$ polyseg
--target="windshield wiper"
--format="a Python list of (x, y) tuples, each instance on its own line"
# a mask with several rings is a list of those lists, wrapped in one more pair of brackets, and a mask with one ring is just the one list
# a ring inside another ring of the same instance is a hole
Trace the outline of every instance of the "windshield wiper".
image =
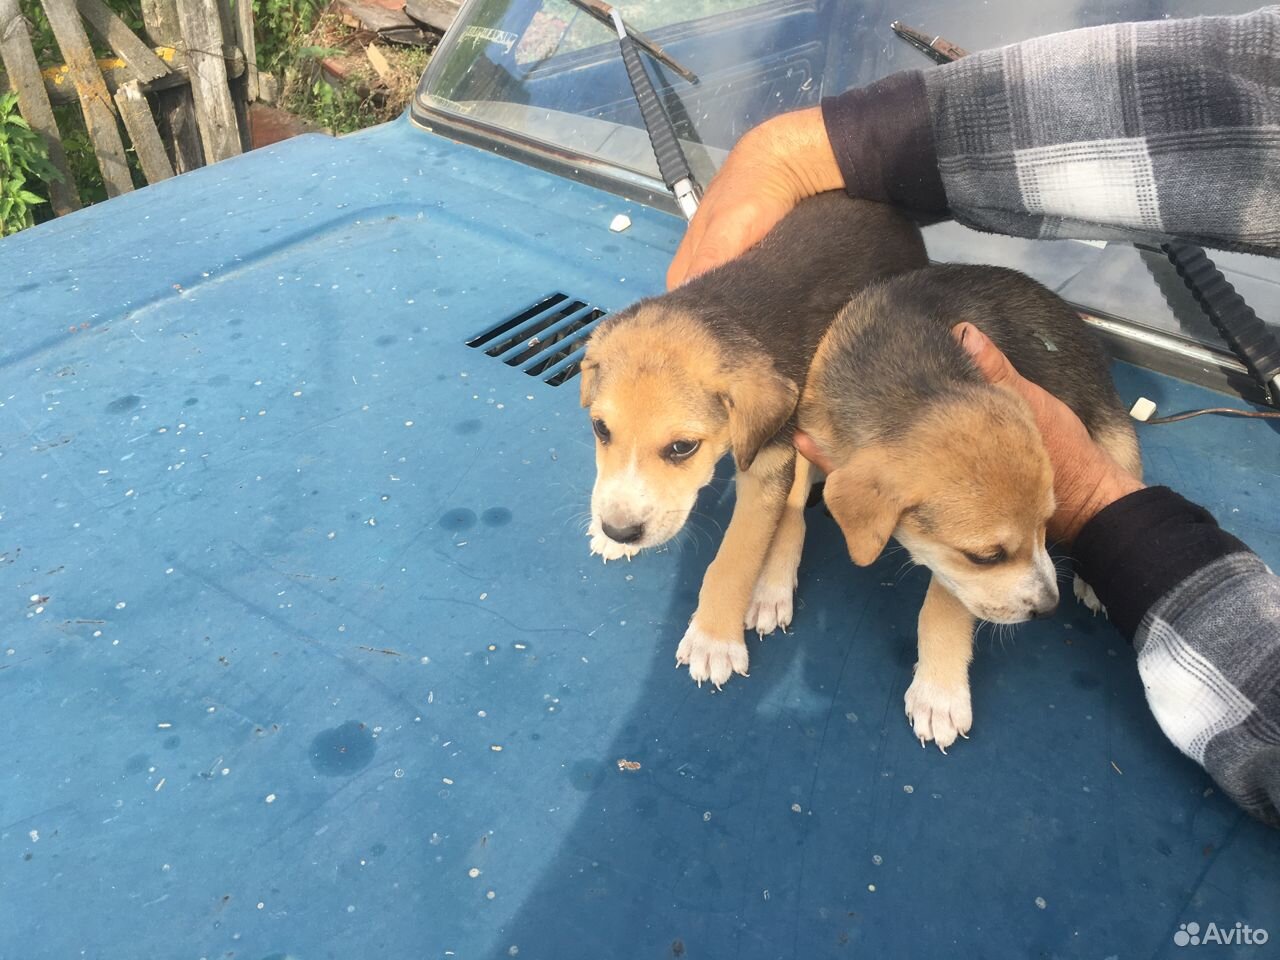
[(674, 126), (662, 104), (640, 57), (639, 50), (643, 49), (656, 59), (665, 64), (691, 83), (699, 83), (696, 74), (673, 59), (659, 46), (627, 25), (616, 8), (599, 0), (568, 0), (574, 5), (599, 21), (616, 29), (623, 61), (633, 93), (648, 135), (661, 178), (675, 199), (680, 211), (690, 221), (697, 210), (700, 192)]
[(895, 20), (889, 25), (895, 34), (916, 48), (938, 64), (945, 64), (961, 58), (967, 55), (967, 51), (939, 36), (931, 38), (924, 32)]
[[(659, 45), (624, 21), (625, 34), (652, 56), (670, 68), (690, 83), (697, 84), (700, 80), (695, 73), (673, 58)], [(569, 2), (608, 27), (614, 27), (614, 8), (600, 0), (569, 0)]]
[(618, 34), (621, 53), (628, 77), (647, 132), (660, 174), (686, 220), (691, 220), (697, 211), (700, 192), (694, 180), (691, 168), (680, 144), (676, 130), (661, 103), (639, 55), (639, 46), (628, 33), (621, 16), (615, 8), (610, 10)]

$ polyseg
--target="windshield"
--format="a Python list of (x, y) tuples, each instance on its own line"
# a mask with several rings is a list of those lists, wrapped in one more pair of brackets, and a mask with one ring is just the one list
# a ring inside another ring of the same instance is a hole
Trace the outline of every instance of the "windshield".
[[(895, 19), (974, 51), (1057, 31), (1113, 21), (1245, 12), (1257, 6), (1260, 0), (1009, 0), (899, 0), (623, 0), (616, 5), (630, 26), (640, 30), (699, 78), (695, 85), (652, 58), (645, 58), (700, 181), (706, 182), (724, 155), (745, 130), (778, 113), (819, 103), (820, 99), (904, 69), (931, 65), (929, 60), (895, 36), (888, 25)], [(620, 59), (614, 30), (568, 0), (471, 0), (433, 58), (416, 97), (418, 109), (454, 115), (656, 179), (658, 172)]]
[[(646, 54), (644, 58), (698, 181), (705, 186), (733, 143), (747, 130), (777, 113), (814, 105), (825, 97), (902, 70), (932, 66), (932, 62), (894, 34), (889, 25), (896, 20), (974, 51), (1054, 32), (1109, 22), (1248, 12), (1262, 0), (786, 0), (624, 0), (616, 5), (628, 23), (698, 77), (695, 84)], [(526, 156), (553, 158), (570, 174), (660, 204), (666, 200), (648, 138), (621, 60), (615, 32), (570, 0), (470, 0), (434, 56), (418, 90), (413, 110), (420, 123), (445, 122), (526, 150)], [(977, 234), (950, 222), (926, 230), (930, 254), (936, 259), (1000, 263), (1026, 271), (1080, 306), (1104, 316), (1124, 318), (1179, 338), (1221, 348), (1221, 339), (1185, 295), (1160, 256), (1122, 244), (1027, 241)], [(1280, 263), (1255, 257), (1215, 254), (1215, 259), (1267, 323), (1280, 323)]]

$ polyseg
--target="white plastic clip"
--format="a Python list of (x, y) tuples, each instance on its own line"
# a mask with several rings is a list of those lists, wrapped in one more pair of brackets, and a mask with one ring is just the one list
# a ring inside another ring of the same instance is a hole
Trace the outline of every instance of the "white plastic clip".
[(1157, 405), (1152, 401), (1144, 397), (1139, 397), (1130, 409), (1129, 415), (1134, 419), (1141, 422), (1147, 422), (1157, 411)]

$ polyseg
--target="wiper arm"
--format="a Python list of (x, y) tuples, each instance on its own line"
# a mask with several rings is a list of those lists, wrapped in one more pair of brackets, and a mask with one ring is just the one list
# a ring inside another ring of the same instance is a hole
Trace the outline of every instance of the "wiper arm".
[(616, 28), (623, 62), (653, 150), (660, 174), (686, 219), (691, 221), (698, 208), (699, 190), (673, 124), (660, 101), (639, 54), (640, 46), (628, 32), (622, 17), (616, 9), (610, 8), (611, 20)]
[(945, 64), (968, 55), (966, 50), (938, 36), (931, 38), (924, 32), (895, 20), (889, 25), (895, 34), (913, 46), (938, 64)]
[[(634, 42), (656, 59), (663, 63), (690, 83), (697, 84), (700, 80), (695, 73), (673, 58), (659, 45), (655, 43), (639, 31), (624, 22), (625, 35), (630, 37)], [(608, 27), (615, 27), (613, 18), (614, 8), (601, 0), (567, 0), (572, 4)]]

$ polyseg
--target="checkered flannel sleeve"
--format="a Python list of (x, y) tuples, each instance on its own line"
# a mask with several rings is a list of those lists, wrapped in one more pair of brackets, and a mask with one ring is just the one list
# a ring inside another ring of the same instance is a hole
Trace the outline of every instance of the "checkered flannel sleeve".
[(1119, 630), (1132, 640), (1149, 707), (1167, 737), (1185, 754), (1206, 769), (1221, 789), (1244, 809), (1264, 822), (1280, 828), (1280, 581), (1250, 549), (1218, 526), (1211, 514), (1166, 488), (1154, 487), (1126, 496), (1098, 514), (1083, 530), (1072, 548), (1078, 571), (1094, 588)]
[(1280, 6), (1270, 6), (1247, 15), (1107, 25), (1062, 33), (970, 55), (950, 65), (902, 74), (824, 101), (824, 118), (850, 192), (937, 216), (947, 215), (978, 229), (1028, 237), (1154, 240), (1174, 236), (1213, 247), (1280, 256)]

